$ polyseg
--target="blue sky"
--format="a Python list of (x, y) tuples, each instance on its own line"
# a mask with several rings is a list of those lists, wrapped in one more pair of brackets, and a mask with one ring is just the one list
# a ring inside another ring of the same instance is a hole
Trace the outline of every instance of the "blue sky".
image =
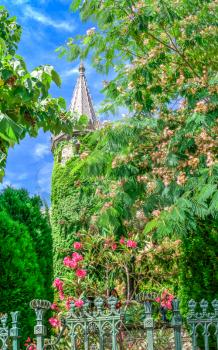
[[(67, 0), (1, 0), (1, 5), (5, 5), (11, 16), (16, 16), (18, 23), (23, 27), (23, 32), (18, 52), (25, 59), (27, 66), (30, 70), (39, 65), (44, 64), (49, 64), (53, 65), (62, 78), (62, 87), (58, 88), (53, 85), (50, 92), (55, 97), (62, 96), (66, 99), (67, 105), (69, 105), (73, 90), (76, 82), (79, 62), (67, 62), (64, 58), (60, 59), (55, 51), (56, 48), (64, 44), (68, 38), (80, 33), (85, 33), (87, 29), (93, 26), (91, 23), (83, 23), (80, 21), (79, 14), (70, 12), (69, 8), (71, 1)], [(40, 132), (37, 138), (26, 137), (21, 143), (9, 151), (6, 169), (6, 175), (0, 188), (9, 185), (19, 188), (26, 188), (32, 194), (38, 194), (49, 203), (50, 191), (50, 181), (53, 162), (53, 158), (50, 149), (50, 140), (51, 134)], [(86, 74), (91, 94), (96, 108), (102, 100), (103, 96), (100, 92), (103, 86), (102, 81), (106, 78), (101, 75), (96, 74), (88, 62), (85, 62), (86, 68)]]

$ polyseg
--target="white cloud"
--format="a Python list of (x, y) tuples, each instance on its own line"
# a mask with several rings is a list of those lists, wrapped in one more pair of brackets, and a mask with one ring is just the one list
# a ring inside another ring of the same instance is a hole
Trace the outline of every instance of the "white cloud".
[(60, 75), (63, 79), (70, 77), (73, 75), (78, 75), (78, 67), (77, 67), (63, 71)]
[(39, 144), (36, 144), (34, 151), (34, 156), (38, 158), (43, 158), (47, 155), (51, 153), (49, 144), (41, 143), (37, 143)]
[[(58, 29), (66, 31), (71, 32), (74, 30), (75, 26), (71, 23), (65, 21), (61, 21), (53, 19), (50, 17), (40, 12), (29, 5), (26, 5), (24, 8), (24, 15), (26, 18), (30, 18), (39, 22), (43, 24), (44, 25), (52, 27), (56, 29)], [(25, 1), (23, 0), (17, 0), (20, 1)]]

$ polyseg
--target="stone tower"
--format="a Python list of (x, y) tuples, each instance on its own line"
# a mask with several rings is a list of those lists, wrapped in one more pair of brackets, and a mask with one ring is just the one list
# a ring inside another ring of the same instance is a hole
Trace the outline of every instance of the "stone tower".
[(80, 135), (97, 129), (99, 125), (94, 109), (85, 74), (85, 68), (83, 64), (84, 63), (80, 63), (79, 70), (79, 74), (73, 94), (71, 101), (69, 110), (78, 118), (82, 115), (88, 116), (88, 124), (87, 129), (82, 131), (74, 130), (73, 137), (64, 133), (60, 133), (60, 134), (52, 138), (52, 151), (54, 152), (60, 142), (66, 141), (62, 148), (61, 153), (59, 156), (59, 160), (63, 165), (69, 159), (70, 159), (76, 150), (79, 146), (79, 141), (77, 137)]

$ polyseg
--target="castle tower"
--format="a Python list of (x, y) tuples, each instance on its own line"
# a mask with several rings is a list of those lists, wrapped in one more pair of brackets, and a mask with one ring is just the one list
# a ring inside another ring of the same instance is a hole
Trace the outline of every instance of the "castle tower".
[(69, 110), (73, 113), (75, 117), (79, 119), (81, 115), (85, 115), (88, 119), (88, 124), (87, 129), (82, 131), (74, 130), (73, 137), (64, 133), (60, 133), (60, 134), (52, 138), (52, 150), (53, 152), (60, 142), (65, 141), (69, 141), (69, 144), (64, 145), (62, 149), (62, 153), (60, 156), (60, 160), (63, 165), (66, 161), (66, 160), (70, 159), (74, 152), (73, 148), (73, 144), (78, 146), (78, 141), (76, 137), (80, 135), (94, 130), (98, 128), (98, 121), (94, 109), (85, 74), (85, 68), (83, 64), (84, 63), (80, 63), (79, 70), (79, 74), (73, 94), (71, 101)]

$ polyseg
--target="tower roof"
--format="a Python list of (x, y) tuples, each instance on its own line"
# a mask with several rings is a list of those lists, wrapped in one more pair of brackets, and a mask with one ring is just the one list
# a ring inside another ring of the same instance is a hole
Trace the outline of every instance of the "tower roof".
[[(73, 113), (77, 113), (78, 118), (82, 115), (86, 115), (89, 121), (87, 129), (83, 131), (74, 130), (73, 135), (78, 135), (82, 133), (86, 133), (88, 131), (94, 130), (98, 128), (99, 124), (95, 114), (91, 97), (88, 87), (87, 82), (85, 75), (85, 68), (83, 64), (84, 63), (80, 63), (79, 70), (79, 74), (72, 98), (69, 110)], [(59, 135), (52, 137), (52, 150), (54, 150), (58, 144), (60, 142), (64, 140), (70, 140), (71, 136), (64, 133), (60, 133)]]
[(91, 129), (95, 129), (97, 126), (97, 120), (93, 106), (93, 105), (86, 78), (85, 73), (85, 68), (83, 64), (84, 63), (80, 63), (79, 70), (79, 75), (74, 91), (70, 106), (70, 111), (78, 114), (78, 117), (82, 115), (86, 115), (88, 117), (89, 121), (88, 128)]

